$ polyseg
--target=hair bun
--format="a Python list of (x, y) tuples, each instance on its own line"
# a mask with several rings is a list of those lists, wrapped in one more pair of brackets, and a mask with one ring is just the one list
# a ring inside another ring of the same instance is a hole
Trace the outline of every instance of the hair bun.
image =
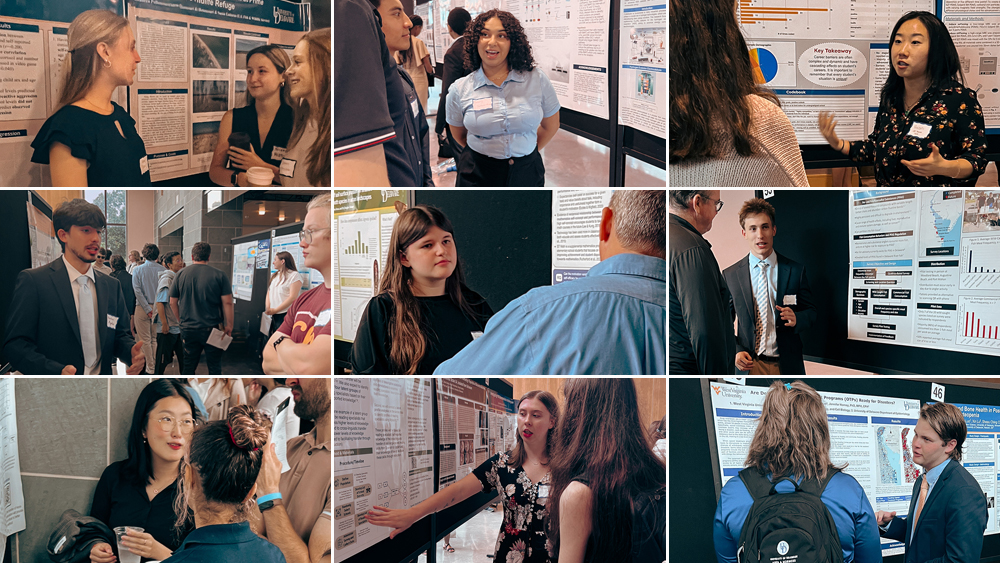
[(245, 450), (253, 450), (263, 448), (269, 440), (271, 424), (269, 420), (253, 408), (247, 405), (241, 405), (230, 409), (227, 421), (236, 446)]

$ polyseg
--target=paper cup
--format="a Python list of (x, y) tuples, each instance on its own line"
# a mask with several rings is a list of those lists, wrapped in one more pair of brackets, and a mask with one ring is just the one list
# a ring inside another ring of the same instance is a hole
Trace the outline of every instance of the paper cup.
[(247, 171), (246, 176), (251, 187), (271, 187), (274, 175), (271, 169), (263, 167), (250, 167)]

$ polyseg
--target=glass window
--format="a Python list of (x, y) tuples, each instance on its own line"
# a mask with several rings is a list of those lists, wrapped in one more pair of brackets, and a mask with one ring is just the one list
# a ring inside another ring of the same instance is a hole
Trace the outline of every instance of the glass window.
[(121, 255), (127, 261), (127, 233), (125, 225), (111, 225), (107, 228), (106, 237), (106, 247), (111, 253)]
[(84, 194), (85, 200), (98, 206), (105, 215), (106, 227), (102, 236), (102, 247), (108, 249), (113, 254), (120, 254), (127, 260), (127, 194), (126, 190), (85, 190)]
[(106, 218), (108, 224), (126, 224), (126, 194), (125, 190), (109, 190), (106, 194), (107, 205)]

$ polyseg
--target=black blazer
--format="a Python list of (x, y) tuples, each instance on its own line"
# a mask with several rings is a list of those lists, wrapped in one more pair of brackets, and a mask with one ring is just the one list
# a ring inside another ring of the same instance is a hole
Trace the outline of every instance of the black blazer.
[[(790, 374), (806, 375), (802, 353), (802, 344), (799, 333), (810, 328), (815, 321), (817, 314), (803, 265), (785, 257), (775, 251), (778, 265), (776, 296), (776, 304), (783, 306), (784, 295), (797, 295), (797, 305), (790, 307), (796, 312), (796, 327), (785, 327), (783, 322), (776, 322), (776, 342), (778, 350), (780, 371), (783, 375)], [(756, 360), (755, 341), (756, 301), (753, 291), (748, 255), (722, 272), (730, 291), (730, 311), (732, 319), (738, 319), (737, 352), (746, 351)], [(775, 310), (774, 319), (779, 320)], [(735, 357), (730, 359), (735, 365)], [(747, 372), (736, 370), (742, 374)]]
[[(980, 560), (988, 515), (986, 497), (974, 477), (958, 462), (951, 460), (944, 469), (926, 500), (911, 541), (911, 518), (894, 517), (890, 522), (887, 531), (880, 534), (906, 544), (904, 563), (935, 563), (941, 561), (969, 563), (976, 563)], [(914, 484), (908, 514), (915, 514), (921, 484), (925, 476), (921, 475)]]
[[(52, 262), (38, 268), (21, 271), (18, 275), (10, 306), (4, 350), (14, 369), (26, 375), (59, 374), (67, 364), (75, 366), (77, 375), (84, 375), (84, 356), (75, 302), (70, 281), (65, 264), (61, 256)], [(127, 365), (131, 365), (131, 349), (135, 343), (131, 335), (127, 307), (119, 282), (106, 274), (95, 270), (98, 311), (98, 343), (101, 353), (101, 375), (110, 375), (114, 358), (118, 357)], [(114, 330), (107, 327), (108, 315), (118, 317)]]
[(447, 94), (451, 84), (470, 73), (464, 67), (464, 61), (465, 57), (464, 48), (466, 39), (464, 35), (456, 40), (446, 53), (444, 61), (441, 94), (439, 98), (439, 104), (435, 127), (435, 131), (439, 134), (447, 130), (446, 113), (447, 101)]

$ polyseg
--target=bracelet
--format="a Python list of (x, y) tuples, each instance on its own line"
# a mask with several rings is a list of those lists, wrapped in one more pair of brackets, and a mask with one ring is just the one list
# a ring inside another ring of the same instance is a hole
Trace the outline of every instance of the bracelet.
[(256, 502), (259, 505), (270, 500), (277, 499), (282, 499), (282, 496), (280, 492), (270, 494), (257, 498)]
[(844, 146), (846, 142), (845, 140), (842, 140), (841, 147), (840, 145), (839, 152), (843, 152)]

